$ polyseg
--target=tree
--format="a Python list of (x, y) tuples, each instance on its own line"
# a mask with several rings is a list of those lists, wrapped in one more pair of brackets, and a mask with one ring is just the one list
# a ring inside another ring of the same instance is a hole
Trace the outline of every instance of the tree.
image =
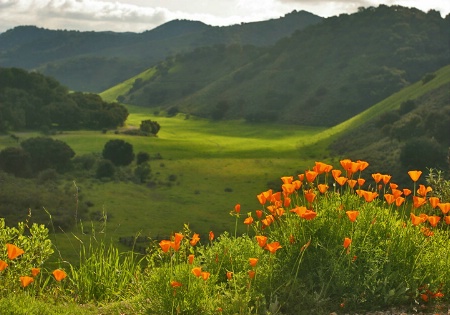
[(115, 139), (107, 142), (104, 147), (102, 154), (103, 158), (111, 161), (114, 165), (119, 166), (125, 166), (130, 164), (134, 159), (133, 146), (129, 143), (119, 139)]
[(139, 165), (143, 163), (148, 162), (150, 159), (150, 155), (148, 153), (144, 152), (139, 152), (136, 157), (136, 164)]
[(134, 173), (136, 177), (139, 181), (141, 183), (145, 183), (149, 177), (151, 172), (151, 170), (150, 166), (147, 162), (143, 162), (145, 163), (140, 164), (135, 168)]
[(33, 138), (29, 138), (21, 143), (22, 148), (30, 154), (30, 162), (32, 171), (36, 173), (45, 169), (53, 168), (60, 172), (66, 170), (70, 164), (71, 158), (75, 156), (75, 152), (65, 142), (47, 137), (37, 137)]
[(400, 159), (401, 163), (405, 168), (410, 169), (415, 169), (424, 170), (427, 168), (442, 168), (446, 166), (446, 159), (447, 159), (445, 150), (434, 140), (422, 137), (422, 138), (408, 140), (402, 148), (400, 154)]
[(96, 177), (100, 179), (100, 178), (104, 178), (106, 177), (110, 178), (114, 176), (115, 172), (115, 167), (113, 163), (109, 160), (105, 159), (106, 160), (101, 160), (98, 164), (96, 171)]
[(150, 133), (154, 135), (155, 135), (159, 132), (160, 128), (160, 126), (158, 122), (150, 120), (142, 120), (140, 126), (140, 130), (143, 132)]

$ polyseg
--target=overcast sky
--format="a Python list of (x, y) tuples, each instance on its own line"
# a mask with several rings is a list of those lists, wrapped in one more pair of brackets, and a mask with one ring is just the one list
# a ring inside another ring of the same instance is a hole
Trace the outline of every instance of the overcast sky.
[(335, 1), (321, 0), (163, 0), (159, 1), (153, 0), (0, 0), (0, 33), (19, 25), (31, 25), (51, 29), (61, 29), (87, 31), (103, 31), (107, 30), (122, 32), (126, 31), (139, 32), (152, 29), (159, 25), (174, 19), (185, 19), (201, 21), (210, 25), (227, 25), (278, 18), (294, 10), (305, 10), (324, 17), (356, 12), (359, 7), (377, 6), (381, 4), (392, 5), (396, 4), (408, 7), (415, 7), (426, 12), (431, 9), (439, 10), (444, 18), (450, 11), (450, 0), (339, 0)]

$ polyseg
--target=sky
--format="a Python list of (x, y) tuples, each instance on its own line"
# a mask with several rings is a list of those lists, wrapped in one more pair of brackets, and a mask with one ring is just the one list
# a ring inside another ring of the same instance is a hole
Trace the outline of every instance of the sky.
[(354, 13), (361, 7), (377, 6), (381, 4), (414, 7), (426, 12), (432, 9), (440, 11), (443, 18), (450, 13), (450, 0), (339, 0), (335, 1), (321, 0), (158, 0), (14, 0), (0, 0), (0, 33), (19, 25), (34, 25), (42, 28), (90, 31), (141, 32), (152, 29), (166, 22), (176, 19), (183, 19), (201, 21), (212, 26), (221, 26), (265, 20), (281, 17), (295, 10), (304, 10), (323, 17), (335, 16), (344, 13)]

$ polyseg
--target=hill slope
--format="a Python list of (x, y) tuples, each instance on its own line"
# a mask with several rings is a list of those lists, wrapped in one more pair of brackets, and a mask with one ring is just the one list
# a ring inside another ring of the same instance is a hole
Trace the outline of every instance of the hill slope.
[(74, 90), (98, 92), (116, 84), (138, 73), (170, 55), (190, 51), (196, 47), (224, 44), (255, 45), (266, 46), (271, 45), (281, 38), (290, 35), (296, 30), (320, 22), (322, 18), (304, 11), (299, 12), (295, 11), (281, 18), (271, 20), (224, 27), (213, 27), (197, 21), (175, 20), (143, 33), (84, 32), (61, 30), (49, 30), (28, 26), (17, 27), (0, 34), (0, 66), (7, 67), (20, 67), (29, 70), (37, 70), (54, 77), (59, 81)]
[(418, 10), (396, 6), (390, 7), (382, 5), (377, 8), (366, 8), (355, 14), (329, 18), (294, 34), (290, 37), (279, 41), (273, 47), (259, 49), (214, 47), (198, 49), (192, 53), (180, 55), (160, 63), (154, 70), (155, 75), (139, 82), (125, 94), (121, 94), (121, 101), (135, 105), (161, 107), (167, 109), (175, 106), (182, 111), (205, 117), (231, 119), (245, 118), (249, 121), (267, 121), (319, 126), (333, 126), (350, 118), (423, 77), (426, 73), (435, 71), (450, 62), (450, 16), (443, 20), (438, 12), (432, 11), (425, 13)]

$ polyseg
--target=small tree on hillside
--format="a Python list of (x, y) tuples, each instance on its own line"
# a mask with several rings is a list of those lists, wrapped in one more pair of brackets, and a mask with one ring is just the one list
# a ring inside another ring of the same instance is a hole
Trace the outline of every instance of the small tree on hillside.
[(159, 132), (160, 128), (160, 126), (158, 122), (150, 120), (143, 120), (142, 122), (141, 120), (140, 129), (141, 131), (146, 133), (150, 133), (154, 135), (155, 135)]
[(115, 139), (107, 142), (104, 147), (102, 154), (103, 158), (111, 161), (114, 165), (119, 166), (125, 166), (130, 164), (134, 159), (133, 146), (129, 143), (119, 139)]

